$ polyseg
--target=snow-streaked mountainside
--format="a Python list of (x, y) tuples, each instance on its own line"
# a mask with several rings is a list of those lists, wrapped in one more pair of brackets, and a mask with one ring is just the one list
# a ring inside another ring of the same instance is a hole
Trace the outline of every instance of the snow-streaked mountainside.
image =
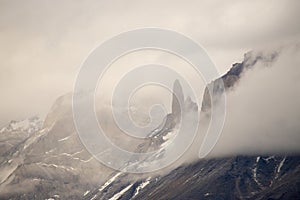
[(12, 121), (6, 126), (1, 128), (0, 131), (0, 152), (1, 156), (7, 152), (28, 137), (41, 129), (43, 122), (39, 117), (34, 117), (20, 121)]
[[(0, 199), (84, 199), (88, 200), (105, 199), (115, 200), (120, 199), (262, 199), (300, 199), (300, 157), (288, 155), (240, 156), (204, 159), (182, 164), (161, 173), (132, 174), (113, 170), (101, 164), (83, 146), (75, 129), (72, 112), (71, 101), (71, 93), (57, 99), (46, 118), (42, 121), (36, 117), (19, 122), (13, 121), (0, 130)], [(172, 112), (167, 115), (161, 125), (147, 135), (150, 139), (133, 147), (135, 152), (147, 152), (165, 145), (172, 139), (180, 113), (178, 106), (179, 100), (184, 106), (184, 113), (197, 112), (198, 107), (189, 97), (185, 97), (179, 82), (174, 82), (174, 91), (178, 99), (172, 98)], [(243, 62), (235, 64), (226, 74), (210, 84), (218, 96), (218, 80), (223, 79), (226, 91), (230, 92), (238, 81), (242, 82), (242, 74), (258, 62), (270, 63), (277, 58), (276, 52), (268, 56), (251, 52), (246, 54)], [(209, 113), (211, 103), (207, 89), (204, 94), (201, 110), (202, 113)], [(146, 165), (152, 158), (148, 158), (143, 161)], [(158, 157), (164, 156), (164, 152), (159, 152)]]

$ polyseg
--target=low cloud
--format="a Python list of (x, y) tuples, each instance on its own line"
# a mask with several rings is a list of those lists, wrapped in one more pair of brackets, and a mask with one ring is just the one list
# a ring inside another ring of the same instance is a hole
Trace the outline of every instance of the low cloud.
[(300, 152), (300, 125), (299, 121), (300, 117), (300, 108), (299, 104), (300, 100), (300, 49), (298, 44), (291, 47), (282, 48), (276, 61), (272, 64), (268, 66), (260, 62), (245, 72), (235, 89), (227, 94), (227, 113), (225, 125), (221, 136), (211, 155), (217, 156), (221, 155), (244, 154), (266, 154), (275, 153), (284, 154), (286, 153), (291, 154)]

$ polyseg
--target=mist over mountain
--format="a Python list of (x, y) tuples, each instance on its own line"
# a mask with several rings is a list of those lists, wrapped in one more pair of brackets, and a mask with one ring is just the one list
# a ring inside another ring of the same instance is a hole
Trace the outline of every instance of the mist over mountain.
[[(139, 0), (125, 1), (119, 0), (101, 1), (97, 0), (79, 1), (1, 0), (0, 5), (0, 158), (0, 200), (151, 200), (203, 200), (207, 199), (214, 200), (288, 200), (300, 199), (300, 42), (300, 0), (254, 0), (250, 1), (232, 0), (170, 0), (160, 1)], [(120, 39), (128, 33), (147, 33), (127, 40)], [(153, 38), (148, 30), (159, 30), (163, 34)], [(144, 39), (140, 46), (125, 53), (125, 48), (133, 46)], [(97, 51), (111, 43), (115, 44), (98, 55)], [(115, 52), (124, 52), (113, 59), (105, 56)], [(84, 69), (88, 63), (95, 67), (95, 73)], [(181, 41), (178, 34), (191, 41), (191, 45)], [(81, 84), (79, 80), (82, 73), (89, 72)], [(145, 43), (156, 43), (150, 48), (142, 48)], [(166, 32), (175, 33), (175, 39), (172, 35), (163, 36)], [(200, 61), (201, 65), (194, 66), (194, 60)], [(88, 85), (93, 85), (92, 92), (88, 91)], [(77, 83), (82, 86), (77, 93)], [(201, 57), (197, 47), (203, 50)], [(91, 62), (91, 57), (98, 61)]]
[[(299, 132), (300, 128), (298, 121), (300, 114), (299, 101), (300, 103), (300, 91), (299, 82), (300, 70), (299, 66), (300, 60), (300, 55), (299, 44), (287, 46), (268, 52), (252, 52), (252, 56), (246, 60), (249, 55), (245, 54), (246, 62), (242, 63), (245, 69), (241, 73), (241, 78), (225, 80), (229, 78), (223, 75), (224, 83), (229, 82), (236, 79), (234, 86), (229, 87), (229, 91), (227, 94), (227, 111), (226, 120), (221, 137), (214, 150), (215, 154), (229, 155), (238, 153), (241, 154), (268, 154), (273, 153), (284, 154), (282, 153), (290, 154), (299, 153), (300, 149), (298, 143), (300, 140)], [(248, 63), (253, 63), (252, 67)]]
[[(182, 89), (180, 82), (174, 80), (173, 93), (171, 101), (172, 108), (157, 128), (148, 134), (148, 140), (138, 140), (130, 144), (130, 150), (137, 152), (148, 152), (168, 144), (176, 134), (181, 117), (201, 110), (199, 134), (189, 150), (176, 162), (168, 168), (154, 173), (134, 174), (114, 170), (102, 164), (92, 155), (88, 152), (81, 142), (74, 125), (72, 110), (72, 94), (67, 94), (57, 99), (41, 125), (41, 119), (33, 118), (19, 122), (13, 121), (1, 129), (0, 134), (1, 139), (0, 178), (0, 199), (146, 199), (280, 199), (297, 199), (300, 195), (299, 184), (300, 171), (299, 146), (299, 125), (297, 121), (300, 117), (299, 102), (300, 51), (298, 46), (292, 46), (269, 52), (247, 52), (243, 62), (234, 64), (228, 72), (207, 86), (213, 88), (213, 95), (218, 96), (219, 89), (217, 81), (224, 81), (227, 98), (227, 117), (221, 137), (208, 158), (199, 160), (198, 155), (199, 146), (209, 122), (211, 109), (210, 94), (205, 90), (201, 108), (186, 95)], [(106, 130), (111, 131), (110, 139), (121, 146), (129, 141), (126, 137), (115, 133), (110, 118), (106, 116)], [(147, 157), (142, 162), (146, 165), (152, 161), (162, 159), (167, 152), (159, 151), (154, 157)], [(134, 165), (134, 160), (129, 160), (123, 168), (134, 168), (140, 165)], [(98, 109), (97, 114), (102, 116), (106, 114), (106, 109)], [(180, 103), (184, 108), (179, 108)]]

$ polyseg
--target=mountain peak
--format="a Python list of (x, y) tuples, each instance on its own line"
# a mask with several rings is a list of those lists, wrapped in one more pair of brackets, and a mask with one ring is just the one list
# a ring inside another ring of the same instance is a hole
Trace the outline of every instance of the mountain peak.
[(184, 96), (181, 84), (180, 84), (179, 80), (176, 79), (173, 85), (173, 89), (172, 102), (172, 113), (176, 116), (180, 116), (181, 114), (181, 106), (185, 105), (184, 104)]

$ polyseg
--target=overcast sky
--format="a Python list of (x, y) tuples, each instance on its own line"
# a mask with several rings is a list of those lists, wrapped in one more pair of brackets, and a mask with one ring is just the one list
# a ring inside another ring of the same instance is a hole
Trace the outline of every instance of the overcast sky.
[(296, 0), (226, 0), (209, 0), (205, 1), (197, 0), (184, 1), (170, 0), (166, 1), (148, 0), (71, 1), (47, 0), (42, 1), (36, 0), (20, 1), (10, 0), (0, 0), (0, 80), (1, 102), (0, 126), (13, 119), (19, 120), (37, 114), (45, 114), (57, 97), (72, 90), (76, 75), (82, 62), (88, 55), (91, 50), (108, 38), (121, 32), (143, 27), (156, 27), (174, 30), (182, 33), (192, 38), (205, 48), (221, 73), (225, 73), (230, 67), (232, 63), (241, 61), (244, 53), (250, 50), (260, 48), (269, 48), (284, 43), (288, 43), (298, 39), (300, 35), (299, 16), (300, 1)]

